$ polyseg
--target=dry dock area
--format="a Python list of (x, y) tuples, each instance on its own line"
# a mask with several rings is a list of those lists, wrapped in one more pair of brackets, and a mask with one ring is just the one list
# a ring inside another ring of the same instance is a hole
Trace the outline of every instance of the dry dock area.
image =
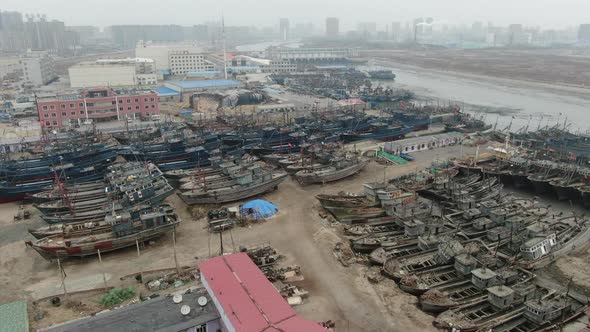
[[(418, 310), (415, 305), (416, 299), (404, 293), (388, 280), (374, 286), (366, 279), (367, 268), (357, 265), (343, 267), (333, 255), (334, 245), (341, 240), (338, 233), (340, 228), (327, 225), (318, 214), (319, 204), (314, 194), (343, 191), (356, 192), (366, 182), (382, 181), (384, 176), (389, 178), (409, 173), (427, 166), (435, 159), (456, 156), (460, 153), (460, 146), (453, 146), (415, 153), (416, 161), (404, 165), (384, 167), (372, 161), (359, 175), (328, 185), (314, 185), (302, 187), (292, 180), (287, 180), (275, 191), (263, 197), (279, 207), (279, 213), (265, 222), (247, 227), (239, 227), (225, 233), (224, 240), (225, 251), (238, 250), (239, 245), (250, 246), (268, 242), (289, 260), (299, 264), (306, 277), (302, 285), (310, 294), (310, 302), (295, 308), (307, 318), (318, 320), (330, 319), (337, 322), (337, 331), (390, 331), (399, 330), (426, 331), (432, 328), (432, 318)], [(19, 208), (16, 204), (1, 205), (2, 213), (0, 245), (1, 254), (0, 288), (13, 291), (0, 293), (0, 299), (4, 302), (24, 296), (32, 300), (62, 293), (59, 271), (55, 262), (46, 261), (30, 248), (25, 247), (23, 240), (31, 238), (26, 230), (42, 224), (34, 219), (23, 222), (11, 221)], [(139, 258), (134, 247), (102, 255), (102, 266), (96, 257), (87, 257), (82, 260), (74, 259), (64, 262), (67, 290), (71, 292), (104, 286), (102, 275), (104, 271), (109, 286), (121, 285), (120, 277), (142, 270), (153, 270), (174, 267), (172, 236), (166, 235), (143, 249)], [(219, 236), (210, 234), (206, 229), (206, 221), (192, 218), (188, 208), (177, 195), (173, 195), (166, 200), (173, 204), (182, 220), (176, 235), (179, 264), (195, 266), (200, 260), (219, 253)], [(44, 324), (77, 317), (75, 313), (60, 313), (58, 318), (51, 310), (40, 323)], [(470, 152), (464, 146), (464, 153)]]

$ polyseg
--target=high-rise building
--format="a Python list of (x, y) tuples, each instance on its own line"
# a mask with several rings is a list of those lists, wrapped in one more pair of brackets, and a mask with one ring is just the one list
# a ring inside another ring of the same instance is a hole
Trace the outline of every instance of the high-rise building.
[(287, 18), (281, 18), (279, 22), (279, 31), (281, 40), (285, 41), (289, 39), (290, 36), (289, 35), (290, 26), (289, 21)]
[(339, 33), (339, 19), (335, 17), (330, 17), (326, 19), (326, 36), (329, 37), (338, 37)]
[(137, 42), (141, 40), (159, 42), (175, 42), (184, 40), (184, 30), (182, 26), (174, 25), (117, 25), (108, 27), (113, 40), (118, 46), (125, 48), (131, 48), (136, 45)]
[(28, 49), (45, 50), (60, 54), (67, 54), (71, 52), (78, 39), (77, 35), (74, 31), (66, 30), (63, 22), (54, 20), (49, 21), (44, 15), (26, 15), (26, 21), (23, 21), (22, 15), (17, 12), (0, 12), (0, 50), (7, 53), (21, 53)]
[(590, 45), (590, 24), (581, 24), (578, 31), (578, 43), (586, 45)]
[(359, 22), (357, 31), (358, 30), (361, 36), (365, 38), (372, 38), (375, 36), (377, 28), (376, 22)]
[(402, 39), (401, 33), (402, 29), (401, 26), (401, 22), (392, 22), (391, 27), (391, 39), (396, 42), (400, 42)]

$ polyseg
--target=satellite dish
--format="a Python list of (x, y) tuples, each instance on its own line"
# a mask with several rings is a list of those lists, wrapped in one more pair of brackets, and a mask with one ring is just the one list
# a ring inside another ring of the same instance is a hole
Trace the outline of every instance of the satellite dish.
[(206, 306), (208, 302), (207, 298), (203, 296), (200, 296), (198, 299), (198, 304), (202, 307)]
[(189, 314), (191, 310), (191, 308), (187, 305), (183, 305), (181, 308), (181, 314), (185, 316)]
[(177, 294), (173, 296), (173, 302), (176, 304), (181, 303), (183, 299), (181, 294)]

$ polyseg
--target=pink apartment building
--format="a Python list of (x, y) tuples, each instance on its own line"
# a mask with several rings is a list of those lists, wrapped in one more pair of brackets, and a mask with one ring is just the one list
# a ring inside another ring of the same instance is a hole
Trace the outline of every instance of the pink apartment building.
[(84, 123), (122, 120), (130, 118), (135, 119), (148, 119), (152, 116), (160, 113), (157, 93), (150, 91), (116, 91), (110, 88), (93, 88), (77, 93), (43, 97), (37, 97), (37, 103), (38, 115), (42, 128), (56, 128), (79, 125)]

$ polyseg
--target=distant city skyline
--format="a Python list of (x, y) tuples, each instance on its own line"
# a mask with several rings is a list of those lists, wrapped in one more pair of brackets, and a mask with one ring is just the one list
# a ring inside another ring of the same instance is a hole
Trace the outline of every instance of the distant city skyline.
[(316, 30), (324, 30), (326, 17), (339, 17), (340, 32), (357, 29), (359, 22), (377, 22), (377, 30), (385, 30), (385, 26), (393, 21), (406, 22), (418, 17), (434, 17), (436, 22), (455, 25), (468, 25), (479, 20), (485, 24), (490, 21), (497, 25), (502, 26), (517, 23), (527, 26), (538, 26), (545, 29), (573, 27), (589, 22), (590, 1), (582, 0), (508, 0), (480, 1), (448, 0), (443, 2), (436, 0), (419, 0), (407, 3), (384, 0), (373, 0), (368, 2), (327, 0), (322, 1), (302, 0), (294, 2), (263, 0), (225, 0), (213, 2), (196, 2), (188, 0), (177, 0), (166, 2), (151, 0), (142, 0), (142, 2), (103, 0), (99, 6), (91, 7), (86, 1), (60, 0), (47, 1), (41, 0), (4, 0), (0, 11), (18, 11), (24, 14), (45, 14), (50, 19), (60, 20), (71, 26), (84, 25), (92, 25), (101, 27), (126, 24), (174, 24), (187, 26), (220, 20), (223, 11), (227, 26), (269, 26), (278, 27), (280, 18), (287, 18), (292, 26), (298, 23), (313, 23)]

